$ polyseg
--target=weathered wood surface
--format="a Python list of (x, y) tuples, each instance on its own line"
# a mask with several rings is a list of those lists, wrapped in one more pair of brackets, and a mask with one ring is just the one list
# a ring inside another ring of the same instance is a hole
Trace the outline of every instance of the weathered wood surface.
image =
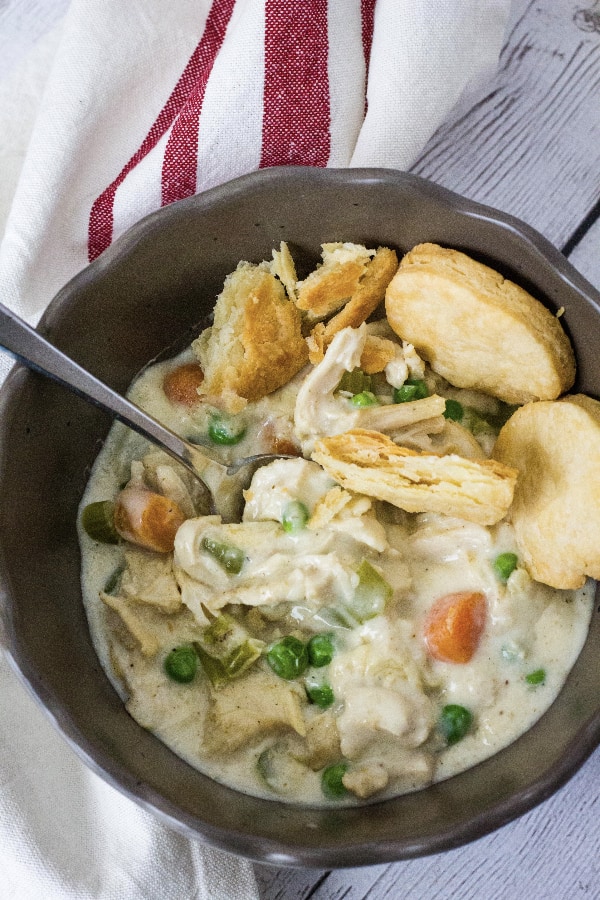
[[(589, 0), (516, 0), (497, 76), (483, 98), (473, 107), (438, 131), (414, 166), (414, 171), (462, 194), (514, 214), (539, 230), (559, 248), (565, 247), (585, 219), (600, 204), (600, 5)], [(597, 31), (582, 30), (579, 14), (582, 8), (596, 13)]]
[[(476, 107), (458, 112), (430, 141), (412, 170), (471, 198), (522, 218), (564, 252), (584, 275), (600, 290), (600, 0), (516, 0), (497, 75)], [(598, 750), (562, 790), (527, 815), (473, 844), (440, 855), (388, 865), (332, 871), (278, 869), (255, 865), (262, 900), (446, 900), (511, 900), (520, 896), (532, 900), (570, 900), (600, 898), (600, 754)]]

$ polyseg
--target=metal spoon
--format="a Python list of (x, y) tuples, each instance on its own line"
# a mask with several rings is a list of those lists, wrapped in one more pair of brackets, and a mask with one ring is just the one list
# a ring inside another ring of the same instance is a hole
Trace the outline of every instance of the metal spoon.
[(197, 478), (208, 493), (211, 511), (221, 515), (225, 522), (240, 521), (243, 502), (242, 491), (247, 488), (257, 468), (275, 459), (282, 458), (282, 454), (262, 454), (240, 459), (227, 467), (204, 455), (198, 447), (182, 438), (131, 402), (106, 385), (55, 347), (39, 333), (7, 308), (0, 303), (0, 346), (29, 368), (46, 376), (68, 388), (81, 397), (104, 410), (158, 446), (180, 463)]

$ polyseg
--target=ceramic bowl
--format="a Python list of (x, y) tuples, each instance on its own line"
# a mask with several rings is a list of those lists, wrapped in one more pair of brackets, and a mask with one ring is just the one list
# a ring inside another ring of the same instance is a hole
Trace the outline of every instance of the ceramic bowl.
[[(558, 698), (536, 725), (508, 748), (466, 772), (420, 792), (357, 808), (323, 809), (293, 806), (242, 795), (199, 774), (130, 718), (102, 670), (93, 649), (81, 599), (76, 513), (92, 463), (111, 424), (107, 416), (58, 386), (17, 365), (0, 395), (0, 562), (3, 618), (13, 664), (76, 753), (108, 782), (185, 834), (250, 858), (279, 865), (335, 867), (380, 863), (436, 852), (476, 839), (528, 810), (560, 787), (596, 747), (600, 737), (600, 617), (596, 609), (586, 644)], [(468, 252), (524, 286), (553, 310), (564, 307), (563, 321), (579, 357), (577, 389), (600, 397), (600, 296), (545, 239), (517, 220), (471, 202), (416, 177), (388, 170), (327, 170), (284, 167), (255, 173), (165, 208), (139, 222), (58, 293), (38, 326), (54, 343), (122, 393), (137, 371), (170, 343), (194, 335), (194, 325), (210, 312), (225, 277), (241, 259), (260, 262), (283, 238), (314, 264), (321, 242), (343, 240), (392, 246), (402, 253), (419, 242), (432, 241)]]

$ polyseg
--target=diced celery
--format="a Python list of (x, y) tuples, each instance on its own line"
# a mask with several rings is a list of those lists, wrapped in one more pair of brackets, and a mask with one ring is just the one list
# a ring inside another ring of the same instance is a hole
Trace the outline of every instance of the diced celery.
[(250, 637), (243, 627), (232, 617), (223, 613), (213, 623), (203, 630), (201, 638), (193, 643), (204, 670), (213, 685), (219, 687), (240, 676), (259, 658), (265, 645), (262, 641)]
[(346, 392), (353, 395), (359, 394), (363, 392), (371, 390), (372, 382), (371, 376), (367, 375), (359, 367), (350, 372), (345, 371), (338, 385), (337, 390)]
[(194, 646), (204, 670), (214, 687), (220, 687), (240, 676), (251, 667), (261, 655), (264, 644), (256, 639), (248, 639), (235, 648), (227, 655), (222, 657), (212, 656), (205, 650), (199, 642), (195, 642)]
[(332, 628), (336, 628), (351, 629), (356, 627), (358, 623), (356, 619), (350, 614), (349, 610), (341, 606), (322, 607), (314, 616), (314, 619)]
[(522, 660), (524, 658), (525, 654), (524, 650), (517, 644), (513, 641), (508, 641), (502, 645), (500, 652), (502, 659), (507, 662), (511, 663)]
[(393, 592), (391, 586), (375, 568), (364, 558), (357, 571), (359, 581), (352, 600), (346, 604), (348, 609), (358, 622), (362, 623), (382, 613), (386, 604), (391, 598)]

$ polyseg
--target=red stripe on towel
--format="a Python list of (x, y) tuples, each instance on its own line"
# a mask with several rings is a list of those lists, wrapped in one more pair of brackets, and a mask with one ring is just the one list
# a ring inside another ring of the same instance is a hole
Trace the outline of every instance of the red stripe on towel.
[(162, 206), (192, 195), (196, 192), (197, 172), (199, 121), (207, 84), (217, 55), (221, 48), (236, 0), (216, 0), (211, 9), (199, 48), (200, 68), (194, 88), (174, 125), (168, 140), (162, 170)]
[(94, 202), (91, 209), (88, 228), (88, 257), (91, 262), (111, 244), (113, 231), (113, 212), (115, 195), (118, 188), (132, 170), (156, 145), (178, 116), (205, 70), (206, 64), (206, 43), (214, 41), (212, 27), (205, 41), (211, 18), (221, 21), (223, 7), (233, 7), (235, 0), (215, 0), (209, 14), (203, 36), (186, 66), (178, 82), (140, 147), (129, 160), (116, 178), (98, 197)]
[(330, 155), (330, 104), (328, 66), (328, 0), (265, 0), (265, 60), (261, 168), (278, 165), (295, 165), (326, 166)]
[(374, 23), (374, 15), (376, 0), (361, 0), (362, 39), (364, 59), (365, 61), (365, 113), (367, 108), (366, 92), (368, 83), (368, 77), (373, 35)]

